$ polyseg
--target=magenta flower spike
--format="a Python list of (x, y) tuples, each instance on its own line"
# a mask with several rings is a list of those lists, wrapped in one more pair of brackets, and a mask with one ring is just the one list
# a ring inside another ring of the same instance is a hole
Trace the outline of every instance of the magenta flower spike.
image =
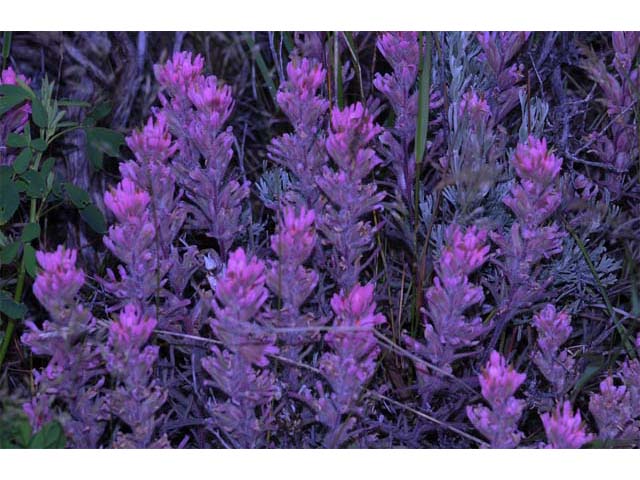
[(467, 407), (467, 415), (472, 423), (490, 442), (492, 448), (515, 448), (521, 441), (522, 433), (516, 428), (524, 409), (525, 402), (514, 397), (515, 393), (525, 379), (525, 375), (517, 372), (511, 367), (507, 365), (505, 359), (497, 352), (493, 350), (484, 371), (478, 376), (482, 394), (492, 408), (479, 405)]
[(579, 449), (585, 444), (594, 439), (593, 435), (587, 434), (579, 412), (573, 414), (570, 402), (566, 400), (562, 405), (558, 405), (556, 409), (551, 413), (546, 413), (540, 416), (546, 433), (550, 448), (559, 449)]

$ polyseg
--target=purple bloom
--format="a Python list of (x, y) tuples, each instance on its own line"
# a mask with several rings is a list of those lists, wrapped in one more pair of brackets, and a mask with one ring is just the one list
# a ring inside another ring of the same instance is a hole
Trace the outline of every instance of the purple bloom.
[[(219, 428), (228, 433), (237, 446), (248, 448), (259, 446), (264, 441), (263, 433), (270, 428), (272, 420), (268, 406), (279, 391), (274, 376), (267, 370), (256, 371), (255, 366), (265, 368), (269, 363), (268, 355), (277, 354), (279, 350), (275, 345), (275, 336), (268, 333), (262, 325), (263, 318), (260, 310), (267, 299), (267, 291), (265, 287), (265, 265), (255, 257), (249, 259), (243, 249), (239, 248), (230, 254), (227, 268), (217, 283), (213, 307), (216, 317), (211, 322), (212, 329), (226, 350), (215, 347), (211, 348), (212, 355), (202, 359), (202, 365), (212, 378), (211, 385), (225, 393), (228, 398), (226, 402), (210, 402), (209, 407), (211, 418), (210, 427)], [(255, 413), (259, 407), (260, 415)]]
[(505, 360), (498, 352), (493, 351), (485, 369), (479, 377), (482, 395), (490, 403), (491, 409), (481, 405), (467, 407), (467, 414), (472, 423), (483, 435), (489, 439), (492, 448), (515, 448), (519, 443), (523, 434), (516, 428), (525, 405), (524, 401), (515, 399), (513, 395), (526, 378), (524, 374), (517, 373), (513, 368), (507, 365)]
[(537, 139), (530, 136), (527, 144), (518, 144), (513, 159), (512, 163), (517, 173), (521, 179), (545, 186), (557, 178), (562, 164), (562, 159), (557, 157), (548, 151), (547, 146), (546, 139)]
[(561, 345), (567, 341), (572, 331), (570, 316), (564, 312), (557, 312), (555, 306), (548, 303), (540, 312), (533, 317), (533, 324), (538, 333), (537, 345), (539, 349), (533, 356), (534, 361), (543, 374), (554, 386), (557, 393), (562, 393), (567, 381), (567, 377), (574, 365), (574, 361), (566, 350), (560, 351)]
[(174, 96), (180, 93), (186, 93), (188, 86), (191, 85), (202, 72), (204, 67), (204, 60), (201, 55), (197, 55), (192, 59), (192, 52), (175, 52), (171, 60), (162, 65), (154, 65), (154, 72), (157, 79), (160, 84), (171, 91)]
[(228, 170), (233, 154), (234, 136), (230, 127), (223, 129), (232, 112), (234, 104), (230, 87), (219, 83), (216, 76), (203, 76), (203, 59), (198, 54), (193, 61), (190, 52), (175, 53), (173, 59), (162, 65), (156, 65), (154, 69), (157, 79), (168, 90), (169, 98), (160, 97), (163, 107), (160, 113), (166, 117), (170, 130), (177, 139), (178, 150), (173, 159), (171, 174), (175, 175), (178, 186), (183, 189), (188, 202), (184, 202), (184, 209), (189, 215), (188, 224), (191, 229), (202, 231), (219, 242), (222, 257), (226, 256), (229, 247), (242, 227), (241, 223), (242, 201), (249, 196), (249, 182), (237, 180), (237, 174)]
[(36, 258), (42, 270), (37, 276), (33, 286), (33, 291), (36, 297), (52, 315), (59, 315), (65, 306), (73, 305), (75, 296), (84, 283), (84, 272), (76, 267), (77, 251), (72, 249), (68, 250), (60, 244), (55, 252), (48, 253), (41, 251), (36, 252)]
[(140, 132), (135, 130), (126, 139), (127, 146), (133, 151), (135, 156), (139, 163), (143, 164), (148, 163), (156, 163), (165, 164), (175, 153), (177, 149), (177, 145), (172, 140), (167, 121), (164, 115), (158, 114), (155, 118), (155, 123), (153, 117), (149, 117), (147, 123)]
[(146, 345), (157, 323), (155, 318), (143, 315), (135, 305), (129, 304), (123, 308), (117, 320), (110, 324), (108, 343), (104, 354), (107, 370), (113, 375), (115, 382), (114, 388), (108, 393), (106, 402), (110, 411), (128, 425), (131, 431), (127, 433), (118, 432), (115, 442), (115, 447), (126, 448), (165, 448), (170, 446), (165, 435), (153, 440), (158, 418), (157, 413), (167, 399), (167, 392), (159, 386), (153, 375), (153, 367), (157, 360), (159, 347)]
[[(489, 248), (486, 244), (488, 232), (471, 227), (464, 230), (457, 225), (453, 224), (447, 228), (445, 242), (435, 266), (437, 276), (434, 277), (433, 286), (427, 289), (425, 296), (426, 300), (424, 337), (426, 341), (425, 346), (405, 335), (405, 340), (415, 352), (444, 369), (450, 369), (457, 349), (476, 344), (478, 337), (484, 335), (492, 326), (483, 324), (480, 317), (466, 317), (465, 312), (472, 307), (485, 301), (482, 288), (470, 282), (469, 275), (484, 264), (488, 256)], [(423, 382), (428, 391), (432, 383), (420, 365), (416, 365), (418, 371), (424, 373)]]
[(330, 103), (318, 92), (323, 85), (326, 73), (319, 62), (306, 58), (299, 59), (295, 58), (287, 65), (287, 81), (282, 83), (277, 95), (278, 103), (294, 127), (294, 131), (273, 139), (269, 149), (269, 158), (291, 171), (299, 181), (294, 186), (306, 201), (308, 207), (315, 208), (319, 195), (318, 187), (315, 182), (315, 177), (321, 173), (321, 168), (328, 162), (325, 146), (325, 134), (322, 127), (323, 119)]
[(584, 444), (589, 442), (593, 439), (592, 435), (586, 433), (585, 428), (582, 422), (580, 412), (578, 412), (574, 415), (569, 401), (565, 401), (562, 406), (558, 405), (556, 409), (551, 414), (547, 413), (540, 416), (543, 424), (550, 447), (556, 449), (574, 449), (581, 448)]
[(267, 285), (281, 300), (280, 308), (272, 313), (271, 323), (277, 326), (292, 329), (300, 328), (300, 332), (283, 333), (279, 338), (285, 343), (283, 354), (297, 361), (300, 349), (313, 337), (303, 331), (305, 327), (324, 323), (322, 318), (317, 318), (312, 312), (302, 313), (300, 309), (315, 288), (318, 282), (318, 274), (314, 269), (306, 268), (303, 264), (309, 257), (316, 246), (317, 238), (315, 227), (315, 212), (304, 207), (285, 206), (280, 217), (277, 233), (271, 236), (271, 249), (278, 256), (278, 260), (270, 262), (266, 273)]
[(339, 286), (348, 289), (356, 285), (362, 266), (362, 257), (372, 246), (374, 233), (382, 226), (372, 227), (369, 221), (360, 218), (382, 208), (380, 203), (384, 197), (384, 192), (376, 192), (377, 188), (375, 183), (363, 183), (364, 179), (381, 161), (368, 145), (380, 131), (380, 127), (374, 124), (373, 117), (363, 105), (359, 103), (343, 109), (334, 108), (331, 113), (331, 129), (326, 142), (327, 151), (339, 168), (336, 172), (325, 165), (322, 176), (316, 179), (318, 185), (332, 202), (327, 204), (318, 226), (333, 248), (330, 263), (330, 269)]
[(287, 206), (283, 208), (282, 219), (280, 223), (279, 233), (271, 236), (271, 248), (277, 254), (281, 261), (290, 262), (296, 264), (301, 264), (305, 262), (311, 253), (316, 244), (315, 223), (315, 212), (302, 207), (297, 212), (295, 207), (291, 206)]
[[(60, 246), (54, 253), (36, 252), (36, 257), (42, 269), (34, 283), (34, 294), (51, 315), (50, 319), (44, 322), (40, 330), (33, 321), (25, 322), (29, 330), (23, 334), (21, 340), (36, 354), (50, 357), (48, 364), (41, 372), (34, 370), (36, 394), (32, 401), (25, 404), (24, 409), (29, 416), (34, 428), (40, 428), (47, 419), (58, 418), (73, 446), (84, 448), (96, 448), (103, 431), (107, 417), (101, 389), (104, 383), (100, 366), (100, 353), (90, 340), (95, 330), (95, 318), (81, 305), (76, 303), (75, 296), (84, 283), (84, 273), (75, 264), (77, 252)], [(65, 408), (59, 413), (54, 403)]]
[(342, 420), (342, 415), (349, 413), (358, 415), (363, 411), (358, 398), (375, 371), (379, 351), (373, 330), (377, 326), (386, 322), (384, 315), (375, 313), (376, 305), (373, 299), (374, 284), (355, 285), (349, 293), (342, 291), (332, 297), (331, 305), (335, 315), (333, 329), (324, 337), (332, 351), (323, 354), (320, 360), (320, 370), (332, 388), (332, 394), (326, 394), (322, 388), (318, 390), (319, 398), (313, 398), (309, 392), (306, 399), (316, 411), (318, 419), (328, 427), (329, 431), (325, 440), (325, 446), (332, 448), (340, 446), (349, 436), (354, 419)]

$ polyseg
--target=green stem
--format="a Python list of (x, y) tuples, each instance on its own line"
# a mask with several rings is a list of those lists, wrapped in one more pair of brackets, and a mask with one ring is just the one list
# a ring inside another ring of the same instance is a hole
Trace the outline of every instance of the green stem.
[[(11, 342), (16, 325), (16, 320), (9, 317), (6, 331), (1, 345), (0, 346), (0, 368), (2, 367), (10, 342)], [(21, 301), (25, 279), (25, 274), (24, 255), (21, 262), (16, 289), (14, 296), (14, 301), (19, 302)]]
[[(420, 48), (418, 114), (417, 119), (414, 158), (415, 164), (414, 205), (414, 258), (416, 279), (418, 277), (422, 261), (418, 244), (419, 204), (419, 196), (421, 176), (421, 165), (425, 153), (428, 129), (430, 102), (431, 66), (432, 44), (431, 31), (419, 34)], [(421, 295), (421, 282), (417, 280), (415, 294), (413, 298), (413, 308), (412, 331), (417, 330), (419, 315), (418, 295)], [(427, 237), (424, 241), (428, 243), (429, 239)]]
[[(16, 320), (9, 317), (6, 331), (0, 346), (0, 369), (1, 369), (16, 327)], [(18, 303), (22, 302), (22, 297), (24, 288), (26, 268), (25, 267), (24, 252), (23, 254), (18, 275), (18, 279), (14, 296), (14, 301)], [(38, 220), (37, 209), (37, 200), (35, 199), (31, 199), (30, 208), (30, 222), (32, 223)], [(40, 152), (36, 157), (32, 169), (37, 171), (42, 157)]]

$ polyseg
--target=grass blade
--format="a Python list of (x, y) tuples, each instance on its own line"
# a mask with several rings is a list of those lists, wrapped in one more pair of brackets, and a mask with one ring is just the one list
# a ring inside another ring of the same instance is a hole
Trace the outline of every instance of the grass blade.
[(278, 105), (276, 98), (277, 89), (273, 81), (272, 76), (262, 55), (259, 48), (250, 34), (246, 34), (245, 40), (250, 49), (251, 53), (265, 83), (274, 103), (277, 109)]
[(6, 69), (8, 58), (10, 53), (12, 36), (12, 32), (5, 31), (3, 35), (2, 61), (2, 70)]

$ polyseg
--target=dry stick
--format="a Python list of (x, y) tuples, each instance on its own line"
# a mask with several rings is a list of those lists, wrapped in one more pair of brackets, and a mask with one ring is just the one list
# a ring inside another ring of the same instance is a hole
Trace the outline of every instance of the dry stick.
[[(222, 345), (220, 341), (203, 337), (202, 337), (163, 330), (157, 330), (156, 328), (155, 332), (161, 334), (182, 338), (198, 341), (211, 344)], [(316, 373), (321, 373), (319, 369), (281, 356), (273, 354), (266, 355), (282, 362), (290, 364), (294, 366), (312, 371)]]

